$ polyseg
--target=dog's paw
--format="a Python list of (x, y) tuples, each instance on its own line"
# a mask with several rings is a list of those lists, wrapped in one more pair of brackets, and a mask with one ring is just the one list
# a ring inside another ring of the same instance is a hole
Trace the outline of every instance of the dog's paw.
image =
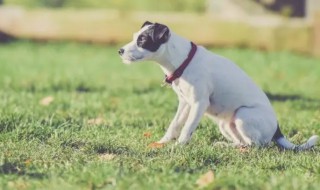
[(147, 146), (150, 148), (163, 148), (165, 145), (165, 143), (154, 142), (150, 144)]

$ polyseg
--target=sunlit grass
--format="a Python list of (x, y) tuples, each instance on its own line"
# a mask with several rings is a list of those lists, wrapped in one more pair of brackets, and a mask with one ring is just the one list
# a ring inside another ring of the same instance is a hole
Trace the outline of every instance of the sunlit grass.
[[(291, 152), (281, 152), (275, 147), (261, 149), (253, 148), (246, 152), (242, 152), (237, 149), (212, 146), (214, 142), (225, 141), (214, 124), (209, 119), (203, 119), (190, 144), (184, 147), (175, 147), (173, 143), (160, 150), (152, 150), (146, 147), (151, 142), (158, 140), (163, 134), (175, 112), (177, 101), (175, 94), (169, 89), (159, 87), (164, 76), (156, 63), (146, 62), (127, 66), (122, 64), (117, 54), (117, 47), (98, 45), (67, 43), (43, 43), (15, 42), (7, 45), (0, 45), (0, 189), (193, 189), (197, 187), (196, 182), (200, 176), (210, 170), (214, 171), (215, 179), (207, 188), (214, 189), (316, 189), (320, 186), (320, 161), (319, 146), (312, 151), (299, 153)], [(229, 49), (214, 49), (214, 51), (236, 61), (270, 96), (285, 135), (295, 143), (301, 143), (313, 134), (320, 134), (320, 90), (318, 86), (320, 79), (320, 69), (319, 60), (285, 52), (269, 53), (251, 50)], [(54, 100), (46, 106), (41, 104), (42, 99), (50, 96)]]
[(14, 5), (25, 6), (31, 8), (47, 7), (56, 8), (96, 8), (94, 9), (101, 8), (116, 9), (126, 11), (138, 10), (159, 11), (182, 11), (201, 12), (205, 11), (206, 1), (202, 0), (174, 0), (176, 1), (166, 0), (159, 1), (153, 0), (137, 0), (133, 1), (129, 0), (103, 0), (105, 1), (97, 0), (76, 0), (78, 1), (71, 0), (26, 0), (22, 1), (18, 0), (8, 0), (4, 1), (4, 5)]

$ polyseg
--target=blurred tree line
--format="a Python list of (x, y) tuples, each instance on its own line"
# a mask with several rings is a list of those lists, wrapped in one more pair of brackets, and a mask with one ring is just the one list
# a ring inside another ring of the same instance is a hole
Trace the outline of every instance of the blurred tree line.
[(205, 12), (206, 0), (0, 0), (0, 2), (3, 1), (5, 5), (15, 5), (24, 6), (30, 8), (37, 8), (41, 7), (54, 8), (106, 8), (124, 10), (146, 10), (169, 11), (182, 11)]

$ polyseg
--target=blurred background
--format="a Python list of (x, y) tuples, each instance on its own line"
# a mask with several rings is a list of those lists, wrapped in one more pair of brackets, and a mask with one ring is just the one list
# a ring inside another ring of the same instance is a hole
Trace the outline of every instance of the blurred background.
[[(305, 142), (308, 136), (320, 133), (320, 0), (0, 0), (0, 189), (174, 189), (195, 189), (197, 179), (209, 170), (215, 172), (214, 183), (206, 189), (319, 189), (320, 175), (320, 156), (319, 147), (305, 154), (286, 153), (274, 160), (277, 149), (256, 149), (241, 151), (211, 146), (213, 142), (226, 141), (210, 120), (202, 120), (192, 140), (193, 144), (182, 150), (170, 146), (160, 151), (147, 149), (148, 144), (161, 138), (176, 111), (177, 99), (173, 90), (160, 87), (164, 74), (156, 63), (145, 62), (129, 65), (122, 64), (117, 52), (120, 47), (132, 40), (132, 36), (146, 20), (165, 24), (176, 33), (198, 44), (206, 46), (209, 50), (232, 60), (240, 67), (264, 90), (271, 101), (284, 134), (295, 143)], [(259, 179), (251, 176), (259, 174)]]
[(40, 41), (73, 41), (112, 44), (120, 44), (131, 40), (132, 33), (138, 30), (141, 23), (147, 20), (161, 22), (166, 24), (178, 33), (200, 44), (217, 47), (246, 47), (267, 50), (285, 50), (319, 56), (320, 52), (320, 0), (314, 0), (195, 0), (134, 0), (43, 0), (0, 0), (0, 41), (5, 42), (15, 39), (24, 39)]

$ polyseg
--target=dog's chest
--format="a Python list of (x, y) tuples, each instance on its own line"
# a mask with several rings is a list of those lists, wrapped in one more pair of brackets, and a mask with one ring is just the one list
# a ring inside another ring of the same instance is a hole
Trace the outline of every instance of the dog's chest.
[(190, 101), (190, 94), (188, 94), (188, 91), (186, 86), (181, 84), (181, 83), (178, 82), (180, 81), (174, 81), (174, 84), (173, 82), (172, 87), (175, 92), (178, 96), (179, 97), (181, 98), (188, 103), (192, 103)]

